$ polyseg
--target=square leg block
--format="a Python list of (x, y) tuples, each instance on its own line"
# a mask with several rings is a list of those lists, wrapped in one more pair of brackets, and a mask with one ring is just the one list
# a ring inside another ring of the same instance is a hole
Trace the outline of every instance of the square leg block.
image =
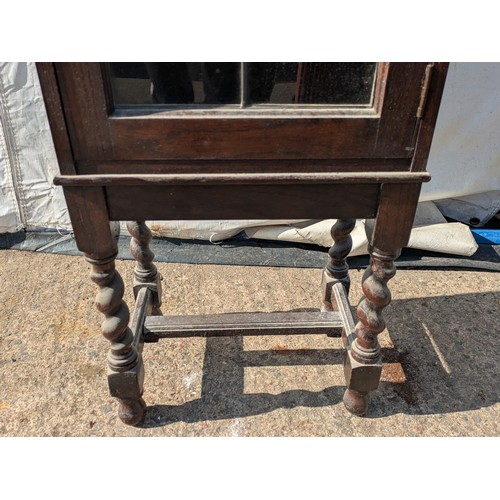
[(371, 364), (366, 364), (358, 362), (352, 355), (351, 350), (345, 352), (344, 367), (344, 371), (347, 388), (362, 393), (367, 393), (376, 390), (378, 387), (381, 375), (382, 367), (382, 361), (381, 357), (375, 362)]
[(133, 369), (125, 372), (116, 372), (108, 369), (108, 383), (111, 396), (123, 399), (129, 399), (131, 400), (138, 399), (142, 396), (144, 383), (144, 368), (142, 358), (140, 356), (138, 362)]

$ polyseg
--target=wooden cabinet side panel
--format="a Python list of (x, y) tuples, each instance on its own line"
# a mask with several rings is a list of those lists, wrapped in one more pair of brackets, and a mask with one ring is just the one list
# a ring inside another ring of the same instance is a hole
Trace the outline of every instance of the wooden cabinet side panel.
[(101, 67), (100, 63), (55, 63), (55, 68), (58, 81), (68, 129), (73, 149), (75, 160), (93, 159), (98, 160), (112, 159), (114, 155), (113, 150), (113, 139), (110, 133), (108, 113), (109, 109)]
[(424, 171), (426, 168), (438, 115), (445, 84), (449, 63), (442, 62), (440, 63), (434, 63), (429, 87), (424, 108), (417, 139), (415, 152), (412, 163), (412, 171)]
[(67, 129), (62, 104), (60, 98), (59, 89), (53, 64), (51, 63), (37, 63), (36, 66), (49, 123), (52, 137), (59, 165), (60, 173), (69, 175), (75, 174), (76, 170), (70, 140)]

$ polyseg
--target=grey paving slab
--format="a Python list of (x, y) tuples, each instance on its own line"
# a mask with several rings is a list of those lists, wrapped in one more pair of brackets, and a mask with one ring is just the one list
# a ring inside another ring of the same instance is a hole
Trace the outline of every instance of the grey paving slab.
[[(7, 436), (374, 436), (500, 436), (500, 354), (498, 340), (500, 309), (500, 284), (497, 273), (469, 270), (399, 270), (390, 285), (394, 302), (384, 311), (388, 327), (379, 337), (386, 362), (379, 391), (374, 395), (369, 413), (363, 419), (348, 414), (342, 405), (343, 384), (341, 340), (324, 336), (170, 339), (146, 345), (143, 352), (146, 374), (144, 397), (149, 408), (144, 424), (136, 429), (123, 425), (116, 416), (116, 403), (108, 394), (106, 378), (107, 342), (100, 333), (101, 316), (94, 306), (96, 288), (89, 278), (89, 266), (81, 258), (46, 253), (5, 250), (0, 252), (0, 352), (0, 435)], [(320, 307), (320, 270), (311, 268), (164, 263), (157, 264), (164, 279), (163, 314), (207, 314), (216, 312), (279, 311)], [(351, 269), (351, 303), (356, 304), (361, 296), (361, 270)], [(116, 265), (126, 284), (132, 281), (133, 261), (120, 259)], [(127, 285), (124, 299), (133, 308), (132, 291)]]

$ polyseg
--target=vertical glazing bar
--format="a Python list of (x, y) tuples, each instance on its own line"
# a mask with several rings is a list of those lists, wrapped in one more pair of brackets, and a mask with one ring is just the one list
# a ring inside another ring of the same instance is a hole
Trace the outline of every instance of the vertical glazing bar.
[(245, 108), (247, 104), (247, 63), (241, 62), (240, 65), (240, 106), (241, 108)]

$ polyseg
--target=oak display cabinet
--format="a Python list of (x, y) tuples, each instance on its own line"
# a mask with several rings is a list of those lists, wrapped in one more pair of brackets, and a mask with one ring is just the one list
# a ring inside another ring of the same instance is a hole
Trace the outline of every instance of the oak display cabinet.
[[(383, 363), (377, 336), (385, 327), (382, 311), (392, 299), (387, 283), (395, 275), (395, 260), (408, 241), (422, 182), (431, 179), (425, 169), (447, 70), (447, 63), (41, 63), (37, 65), (60, 169), (54, 183), (63, 186), (77, 245), (92, 268), (91, 278), (99, 287), (96, 304), (105, 317), (101, 331), (109, 342), (108, 375), (110, 394), (118, 399), (120, 420), (133, 426), (143, 421), (146, 411), (143, 395), (144, 368), (141, 354), (144, 342), (169, 337), (292, 334), (316, 333), (342, 336), (345, 353), (344, 371), (346, 379), (345, 406), (353, 414), (362, 415), (367, 411), (370, 393), (378, 387)], [(204, 316), (161, 316), (161, 282), (149, 246), (151, 235), (145, 220), (272, 219), (338, 219), (331, 230), (334, 241), (323, 274), (318, 300), (323, 309), (317, 312), (215, 314)], [(357, 218), (366, 218), (371, 260), (362, 282), (364, 296), (357, 308), (358, 322), (354, 321), (348, 299), (349, 281), (346, 258), (351, 248), (351, 232)], [(136, 261), (133, 286), (136, 301), (132, 319), (123, 298), (124, 284), (115, 267), (118, 221), (126, 220), (131, 237), (131, 251)]]

